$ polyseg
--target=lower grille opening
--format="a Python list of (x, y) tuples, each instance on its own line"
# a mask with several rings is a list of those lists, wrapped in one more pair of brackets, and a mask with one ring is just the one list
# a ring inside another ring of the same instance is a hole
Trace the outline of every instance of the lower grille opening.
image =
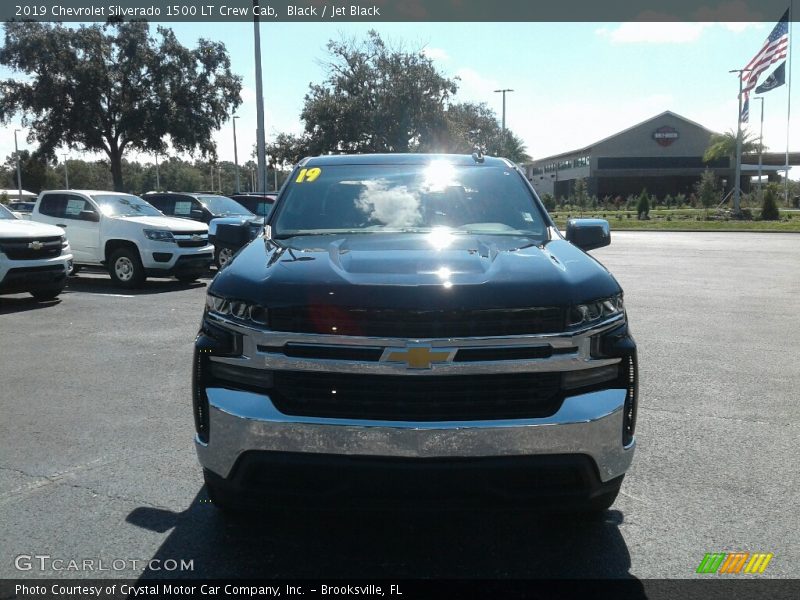
[(274, 371), (273, 386), (269, 393), (277, 409), (287, 415), (379, 420), (439, 421), (444, 420), (492, 420), (518, 418), (539, 418), (553, 415), (560, 407), (563, 397), (561, 393), (561, 375), (557, 373), (539, 373), (457, 376), (385, 376), (283, 371)]

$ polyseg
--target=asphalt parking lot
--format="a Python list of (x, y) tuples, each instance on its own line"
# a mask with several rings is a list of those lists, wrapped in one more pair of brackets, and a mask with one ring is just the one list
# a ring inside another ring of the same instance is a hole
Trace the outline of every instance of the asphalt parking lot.
[[(593, 252), (622, 283), (633, 331), (639, 345), (642, 401), (637, 432), (638, 451), (616, 504), (602, 522), (586, 523), (516, 512), (462, 511), (286, 512), (262, 512), (243, 520), (222, 518), (207, 502), (192, 443), (193, 427), (189, 394), (192, 341), (201, 315), (207, 279), (191, 287), (168, 280), (150, 280), (144, 290), (129, 294), (113, 288), (107, 275), (85, 274), (73, 279), (58, 303), (37, 304), (23, 295), (0, 298), (0, 540), (0, 577), (132, 577), (162, 575), (196, 577), (415, 577), (452, 578), (599, 577), (690, 578), (706, 552), (746, 551), (775, 553), (764, 577), (787, 578), (800, 576), (799, 496), (800, 484), (800, 234), (618, 232), (610, 247)], [(194, 571), (112, 570), (89, 573), (15, 568), (16, 555), (47, 555), (60, 559), (193, 560)]]

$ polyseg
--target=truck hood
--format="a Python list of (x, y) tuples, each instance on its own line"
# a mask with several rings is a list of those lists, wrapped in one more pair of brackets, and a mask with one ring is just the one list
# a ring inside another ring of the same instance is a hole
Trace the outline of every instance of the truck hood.
[(599, 262), (559, 237), (544, 242), (525, 237), (493, 235), (453, 235), (445, 237), (428, 234), (368, 234), (307, 236), (278, 241), (259, 238), (250, 243), (211, 283), (210, 293), (275, 307), (314, 304), (370, 308), (424, 309), (433, 310), (565, 306), (614, 295), (621, 291), (615, 279)]
[(207, 225), (196, 221), (185, 219), (162, 216), (133, 216), (129, 217), (121, 217), (122, 220), (140, 224), (148, 228), (167, 230), (175, 233), (207, 231)]
[(11, 238), (28, 237), (32, 238), (57, 236), (65, 233), (62, 228), (52, 225), (26, 220), (22, 220), (0, 219), (0, 239), (5, 238)]

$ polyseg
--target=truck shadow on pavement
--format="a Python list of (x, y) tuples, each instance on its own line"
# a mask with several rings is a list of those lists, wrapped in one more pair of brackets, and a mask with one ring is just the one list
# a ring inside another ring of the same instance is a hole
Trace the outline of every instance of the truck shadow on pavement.
[(25, 295), (26, 296), (4, 297), (0, 297), (0, 315), (24, 312), (34, 310), (42, 310), (51, 307), (57, 306), (61, 301), (59, 297), (53, 300), (43, 301), (37, 300), (31, 296)]
[(172, 292), (206, 286), (209, 281), (207, 276), (190, 283), (184, 283), (174, 279), (148, 278), (140, 289), (127, 289), (119, 287), (113, 284), (109, 276), (98, 273), (88, 277), (82, 273), (80, 275), (69, 277), (67, 285), (63, 293), (68, 294), (78, 292), (86, 293), (120, 295), (148, 295)]
[(226, 515), (209, 503), (203, 488), (186, 511), (179, 513), (148, 507), (137, 508), (128, 515), (127, 522), (160, 533), (173, 530), (152, 559), (193, 560), (194, 570), (185, 572), (145, 571), (141, 578), (413, 578), (490, 579), (523, 578), (630, 578), (630, 553), (619, 529), (624, 515), (613, 509), (596, 521), (576, 520), (568, 517), (520, 511), (391, 509), (368, 511), (344, 510), (290, 510), (254, 512), (234, 516)]

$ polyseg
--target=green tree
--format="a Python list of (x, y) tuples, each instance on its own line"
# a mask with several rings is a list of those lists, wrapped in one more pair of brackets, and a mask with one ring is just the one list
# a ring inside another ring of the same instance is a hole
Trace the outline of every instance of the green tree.
[[(731, 131), (721, 134), (714, 134), (711, 136), (710, 143), (703, 156), (703, 160), (706, 164), (719, 159), (725, 158), (729, 158), (730, 172), (728, 188), (732, 188), (735, 177), (735, 172), (737, 139), (736, 132)], [(758, 152), (759, 144), (757, 138), (753, 135), (746, 131), (742, 131), (742, 153)]]
[[(707, 163), (717, 159), (726, 157), (730, 158), (732, 162), (735, 160), (737, 143), (736, 132), (730, 131), (722, 134), (712, 134), (710, 143), (703, 156), (703, 161)], [(746, 131), (742, 131), (742, 153), (757, 152), (759, 146), (757, 138), (752, 134)]]
[(779, 192), (777, 185), (773, 183), (768, 185), (763, 195), (761, 214), (761, 220), (770, 221), (780, 220), (780, 214), (777, 202), (777, 199)]
[[(42, 156), (33, 154), (28, 150), (20, 150), (20, 167), (23, 189), (37, 194), (43, 189), (58, 187), (63, 187), (64, 182), (63, 175), (59, 178), (49, 160)], [(10, 188), (15, 190), (17, 186), (16, 167), (16, 157), (12, 154), (6, 158), (5, 166), (12, 179)]]
[(127, 150), (164, 151), (167, 137), (175, 150), (216, 156), (211, 136), (240, 104), (241, 78), (230, 71), (230, 61), (224, 44), (200, 39), (196, 48), (188, 49), (179, 43), (172, 30), (158, 26), (157, 37), (151, 34), (149, 24), (142, 20), (72, 28), (59, 24), (31, 22), (9, 22), (5, 24), (5, 43), (0, 50), (0, 64), (22, 75), (0, 82), (0, 122), (5, 123), (17, 113), (21, 113), (23, 125), (31, 128), (30, 141), (39, 141), (38, 155), (52, 157), (57, 147), (103, 152), (107, 155), (115, 189), (123, 190), (123, 158)]
[(649, 219), (650, 203), (650, 199), (649, 195), (645, 189), (643, 189), (638, 198), (636, 208), (638, 217), (640, 220), (644, 220)]
[(719, 200), (717, 188), (717, 181), (713, 172), (707, 169), (702, 174), (700, 179), (696, 187), (696, 193), (700, 203), (705, 209), (705, 218), (708, 219), (708, 211), (711, 206)]
[(401, 47), (393, 48), (387, 45), (374, 30), (363, 40), (330, 41), (327, 47), (330, 58), (323, 64), (329, 74), (321, 84), (311, 84), (300, 117), (305, 124), (304, 132), (298, 136), (281, 132), (267, 149), (273, 163), (282, 166), (293, 164), (305, 156), (333, 153), (412, 152), (440, 152), (471, 153), (478, 146), (488, 155), (502, 156), (519, 163), (529, 160), (524, 142), (511, 131), (503, 132), (493, 111), (484, 104), (450, 102), (457, 90), (456, 80), (445, 77), (422, 51), (408, 51)]
[(551, 193), (545, 193), (542, 197), (542, 201), (546, 210), (550, 212), (554, 211), (556, 208), (556, 203), (555, 199)]
[(579, 207), (581, 216), (582, 216), (589, 200), (587, 184), (583, 178), (579, 178), (575, 181), (573, 193), (575, 202)]
[(305, 122), (305, 140), (312, 155), (330, 151), (353, 153), (416, 151), (434, 132), (442, 129), (444, 118), (443, 108), (449, 97), (456, 92), (456, 83), (439, 73), (431, 60), (421, 51), (411, 52), (388, 46), (376, 31), (371, 30), (363, 42), (353, 39), (329, 42), (327, 48), (331, 59), (325, 64), (329, 74), (323, 84), (311, 84), (300, 118)]

